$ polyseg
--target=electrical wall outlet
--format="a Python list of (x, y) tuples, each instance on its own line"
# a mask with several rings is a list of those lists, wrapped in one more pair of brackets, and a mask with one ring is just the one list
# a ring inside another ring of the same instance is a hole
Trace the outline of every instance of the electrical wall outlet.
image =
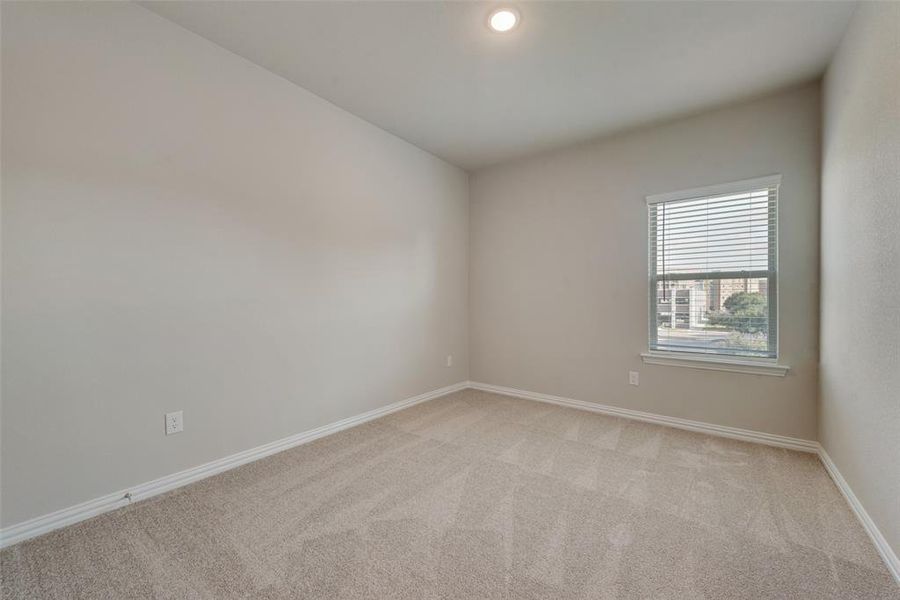
[(639, 372), (635, 371), (629, 371), (629, 384), (634, 386), (638, 386), (639, 384)]
[(451, 355), (447, 355), (446, 360), (446, 367), (448, 367), (448, 368), (453, 366), (453, 356)]
[(179, 411), (175, 412), (165, 414), (166, 435), (170, 435), (184, 431), (183, 430), (183, 411)]

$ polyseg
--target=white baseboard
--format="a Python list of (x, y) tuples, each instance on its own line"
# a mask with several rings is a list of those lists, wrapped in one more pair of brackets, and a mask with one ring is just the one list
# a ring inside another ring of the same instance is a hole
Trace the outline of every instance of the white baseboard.
[(511, 388), (475, 382), (463, 382), (435, 390), (376, 409), (195, 467), (20, 523), (0, 530), (0, 549), (90, 518), (140, 500), (154, 496), (239, 466), (438, 397), (469, 388), (574, 408), (619, 417), (741, 440), (818, 454), (826, 470), (860, 521), (892, 575), (900, 585), (900, 561), (824, 449), (818, 442), (660, 415)]
[(819, 457), (829, 475), (843, 495), (872, 541), (885, 564), (900, 586), (900, 560), (864, 508), (823, 447), (819, 446)]
[(512, 388), (476, 382), (469, 382), (470, 388), (548, 403), (614, 416), (724, 437), (807, 452), (817, 453), (819, 448), (818, 442), (814, 441), (737, 428), (622, 408)]
[(0, 549), (17, 543), (116, 509), (135, 501), (146, 499), (239, 466), (317, 439), (364, 423), (423, 402), (468, 388), (468, 382), (461, 382), (387, 405), (383, 407), (228, 456), (211, 462), (87, 501), (83, 503), (26, 521), (0, 530)]

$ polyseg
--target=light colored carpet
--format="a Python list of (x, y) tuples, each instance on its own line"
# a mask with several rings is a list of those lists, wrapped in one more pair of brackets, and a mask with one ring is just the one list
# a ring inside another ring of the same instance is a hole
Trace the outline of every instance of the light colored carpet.
[(681, 431), (475, 391), (463, 391), (305, 445), (164, 495), (9, 548), (0, 555), (3, 598), (350, 599), (410, 598), (609, 599), (855, 599), (900, 598), (898, 589), (863, 531), (815, 456)]

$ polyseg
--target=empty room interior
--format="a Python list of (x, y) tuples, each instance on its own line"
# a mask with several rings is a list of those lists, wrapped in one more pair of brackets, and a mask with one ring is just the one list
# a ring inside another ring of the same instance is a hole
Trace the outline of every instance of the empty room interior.
[(166, 1), (58, 2), (0, 1), (2, 268), (0, 351), (0, 598), (12, 599), (502, 599), (507, 600), (900, 599), (900, 2), (883, 1)]

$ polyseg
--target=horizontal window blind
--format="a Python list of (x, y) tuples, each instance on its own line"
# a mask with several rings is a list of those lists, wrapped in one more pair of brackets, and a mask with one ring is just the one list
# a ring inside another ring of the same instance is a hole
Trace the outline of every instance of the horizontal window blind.
[(681, 197), (668, 195), (656, 200), (649, 198), (650, 318), (650, 349), (746, 356), (776, 357), (777, 218), (778, 180), (774, 178), (746, 182), (745, 189), (738, 184), (713, 188), (712, 193)]

